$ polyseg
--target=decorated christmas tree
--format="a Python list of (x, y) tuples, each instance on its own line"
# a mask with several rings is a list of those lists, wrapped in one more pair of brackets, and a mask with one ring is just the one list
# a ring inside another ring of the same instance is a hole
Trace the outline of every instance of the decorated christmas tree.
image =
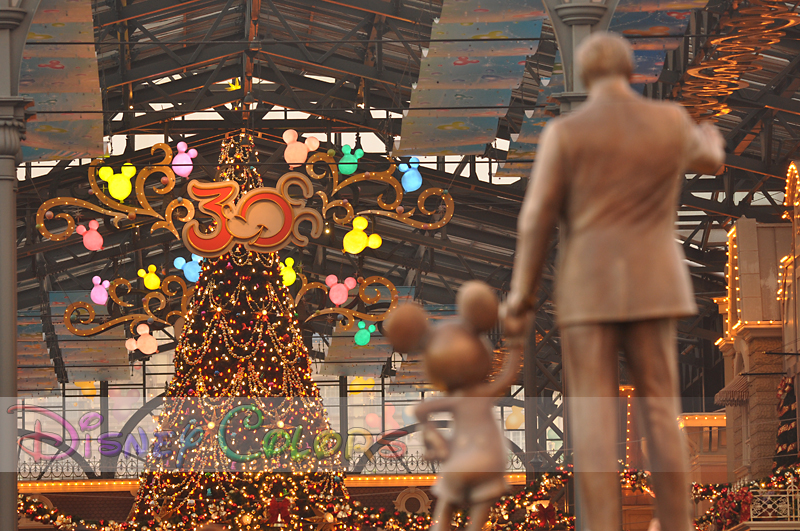
[[(147, 471), (141, 476), (139, 490), (131, 516), (131, 524), (140, 529), (167, 530), (195, 529), (213, 522), (229, 529), (343, 529), (357, 526), (344, 484), (337, 451), (342, 438), (330, 429), (317, 387), (311, 378), (308, 351), (303, 342), (293, 301), (283, 282), (278, 255), (254, 253), (239, 245), (220, 257), (205, 258), (175, 351), (175, 376), (168, 386), (156, 440), (148, 457)], [(237, 134), (223, 142), (217, 180), (235, 180), (241, 194), (264, 185), (254, 165), (257, 161), (250, 136)]]

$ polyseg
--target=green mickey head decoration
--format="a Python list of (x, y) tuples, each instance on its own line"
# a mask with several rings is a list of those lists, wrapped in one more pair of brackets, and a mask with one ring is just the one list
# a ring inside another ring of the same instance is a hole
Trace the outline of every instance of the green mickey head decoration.
[(351, 153), (352, 149), (350, 145), (345, 145), (342, 149), (343, 155), (338, 164), (339, 172), (344, 175), (351, 175), (357, 171), (358, 167), (358, 160), (363, 157), (364, 153), (363, 149), (356, 149), (355, 152)]
[(360, 321), (358, 324), (359, 331), (355, 333), (354, 340), (357, 346), (364, 346), (368, 344), (371, 338), (371, 334), (376, 331), (376, 325), (371, 325), (367, 328), (364, 321)]

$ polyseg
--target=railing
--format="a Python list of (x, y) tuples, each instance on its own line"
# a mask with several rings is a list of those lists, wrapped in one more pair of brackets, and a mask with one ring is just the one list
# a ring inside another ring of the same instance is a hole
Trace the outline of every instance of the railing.
[(750, 521), (800, 521), (800, 491), (795, 485), (791, 485), (786, 489), (775, 490), (759, 489), (755, 489), (751, 490), (752, 496), (750, 507)]
[[(71, 459), (56, 461), (35, 461), (31, 459), (20, 460), (18, 467), (18, 481), (54, 481), (80, 479), (87, 479), (86, 469), (99, 477), (101, 472), (101, 459), (93, 458), (81, 464)], [(400, 458), (375, 455), (360, 472), (364, 475), (436, 474), (439, 467), (438, 463), (426, 460), (420, 452), (406, 455)], [(117, 479), (129, 479), (136, 478), (146, 469), (146, 462), (144, 458), (132, 456), (119, 458), (114, 476)], [(507, 464), (507, 472), (524, 472), (524, 464), (517, 454), (509, 453)], [(362, 458), (363, 454), (353, 454), (349, 460), (343, 460), (343, 467), (345, 471), (352, 474), (356, 466)]]

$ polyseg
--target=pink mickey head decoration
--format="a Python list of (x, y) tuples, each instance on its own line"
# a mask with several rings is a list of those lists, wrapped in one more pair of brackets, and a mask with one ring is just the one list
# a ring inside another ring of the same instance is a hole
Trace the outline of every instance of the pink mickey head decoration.
[(92, 251), (97, 251), (102, 249), (103, 245), (103, 238), (98, 231), (99, 225), (98, 220), (91, 220), (88, 224), (88, 230), (86, 226), (80, 225), (76, 228), (76, 232), (83, 237), (83, 243), (86, 249)]
[(101, 305), (105, 305), (108, 299), (108, 294), (107, 290), (111, 283), (108, 280), (102, 281), (100, 276), (94, 276), (92, 279), (94, 286), (91, 291), (90, 296), (91, 300), (96, 304)]
[(134, 351), (138, 349), (142, 354), (151, 355), (158, 351), (158, 344), (156, 339), (150, 334), (150, 330), (148, 324), (142, 323), (137, 326), (136, 332), (140, 335), (138, 339), (130, 338), (127, 340), (125, 345), (128, 351)]
[(188, 145), (184, 142), (180, 142), (177, 144), (178, 154), (173, 159), (172, 164), (172, 168), (175, 174), (184, 177), (188, 177), (191, 173), (193, 169), (193, 164), (192, 159), (198, 156), (196, 149), (189, 149), (187, 152)]
[(305, 143), (298, 142), (298, 133), (292, 129), (284, 131), (283, 138), (287, 145), (284, 152), (284, 158), (289, 165), (289, 169), (293, 169), (306, 161), (309, 152), (318, 149), (320, 144), (318, 139), (313, 137), (306, 138)]
[(339, 306), (345, 302), (346, 302), (349, 296), (349, 290), (354, 288), (357, 284), (356, 280), (352, 277), (347, 277), (343, 283), (339, 283), (337, 275), (330, 275), (326, 277), (326, 285), (330, 288), (329, 295), (330, 300), (337, 306)]

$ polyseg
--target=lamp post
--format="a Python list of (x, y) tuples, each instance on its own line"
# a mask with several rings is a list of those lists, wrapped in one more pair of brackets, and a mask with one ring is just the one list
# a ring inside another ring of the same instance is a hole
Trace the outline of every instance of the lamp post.
[(16, 167), (21, 161), (21, 143), (25, 130), (25, 108), (31, 101), (18, 95), (18, 91), (22, 54), (29, 27), (40, 0), (0, 0), (0, 299), (3, 303), (0, 307), (0, 529), (12, 531), (17, 530), (17, 464), (16, 445), (17, 427), (16, 414), (7, 413), (8, 408), (16, 403), (17, 385), (16, 337), (17, 333), (16, 314), (17, 310), (16, 261), (16, 192), (17, 188)]
[(543, 0), (547, 12), (554, 30), (561, 56), (565, 80), (565, 92), (555, 96), (561, 103), (561, 113), (567, 113), (575, 109), (587, 96), (582, 82), (579, 77), (575, 75), (574, 64), (575, 51), (581, 42), (592, 33), (607, 30), (619, 0)]

